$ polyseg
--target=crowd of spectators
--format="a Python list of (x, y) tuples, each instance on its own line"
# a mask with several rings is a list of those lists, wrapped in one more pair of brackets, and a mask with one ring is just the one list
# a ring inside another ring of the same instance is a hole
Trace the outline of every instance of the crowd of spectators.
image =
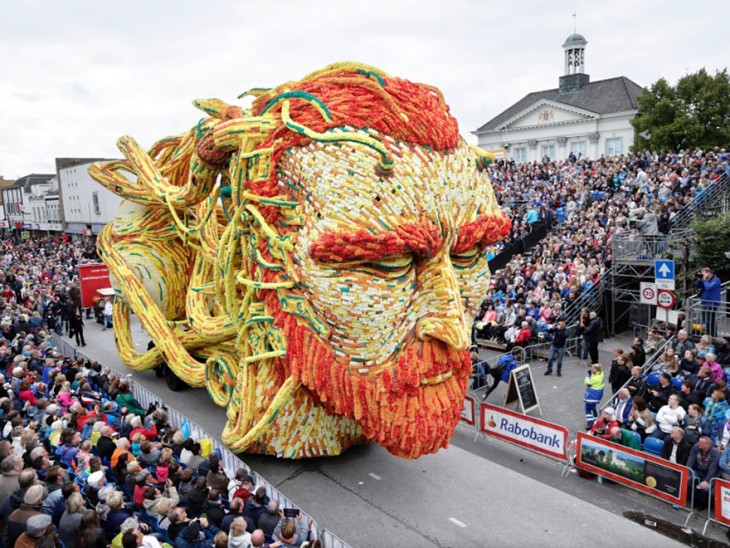
[[(714, 341), (708, 334), (702, 335), (696, 343), (691, 340), (680, 317), (678, 332), (671, 325), (665, 333), (653, 328), (646, 341), (639, 337), (634, 338), (630, 353), (616, 347), (608, 380), (614, 395), (612, 406), (606, 407), (590, 429), (589, 433), (635, 449), (643, 448), (674, 463), (687, 466), (694, 471), (697, 480), (692, 483), (696, 507), (706, 507), (709, 503), (710, 479), (716, 477), (730, 479), (730, 389), (730, 334)], [(656, 363), (647, 374), (641, 369), (645, 362)]]
[(594, 304), (596, 287), (611, 265), (611, 241), (615, 235), (626, 233), (654, 236), (668, 233), (672, 219), (681, 208), (695, 201), (700, 201), (710, 185), (729, 170), (730, 153), (719, 149), (705, 151), (699, 150), (652, 154), (648, 152), (589, 160), (574, 157), (564, 161), (544, 161), (525, 164), (501, 161), (490, 166), (489, 174), (500, 203), (507, 208), (513, 219), (513, 229), (506, 241), (487, 251), (490, 257), (506, 248), (521, 250), (521, 241), (537, 222), (544, 222), (549, 227), (548, 234), (528, 253), (516, 254), (503, 269), (493, 273), (491, 287), (476, 318), (474, 338), (491, 339), (501, 344), (514, 343), (526, 320), (533, 334), (529, 342), (535, 342), (569, 307), (576, 309)]
[[(243, 466), (230, 478), (222, 467), (221, 456), (202, 440), (194, 440), (170, 425), (165, 408), (143, 409), (131, 393), (128, 381), (94, 361), (64, 356), (52, 344), (49, 332), (73, 336), (76, 322), (83, 320), (77, 274), (77, 264), (96, 259), (93, 242), (87, 239), (70, 241), (66, 237), (20, 240), (13, 238), (0, 240), (1, 280), (0, 319), (0, 547), (63, 546), (70, 548), (136, 546), (156, 547), (164, 543), (180, 548), (199, 547), (320, 546), (312, 536), (312, 524), (293, 509), (280, 509), (276, 500), (269, 500), (265, 485), (256, 486), (250, 471)], [(76, 343), (83, 347), (83, 335)]]
[(33, 334), (18, 333), (13, 340), (0, 340), (0, 411), (0, 528), (5, 546), (60, 546), (85, 548), (91, 546), (158, 546), (162, 541), (179, 548), (211, 546), (315, 546), (320, 543), (311, 538), (311, 522), (305, 523), (296, 511), (285, 514), (276, 501), (268, 498), (265, 486), (256, 486), (249, 470), (242, 467), (230, 478), (223, 469), (219, 454), (170, 425), (165, 408), (142, 408), (130, 391), (128, 381), (95, 362), (65, 357), (51, 347), (43, 329)]

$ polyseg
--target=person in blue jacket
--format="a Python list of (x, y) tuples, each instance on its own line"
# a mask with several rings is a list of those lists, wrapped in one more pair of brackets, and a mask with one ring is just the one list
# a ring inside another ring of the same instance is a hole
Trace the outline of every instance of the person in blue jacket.
[(520, 348), (514, 348), (511, 353), (504, 354), (498, 361), (496, 365), (489, 370), (489, 375), (493, 377), (494, 380), (492, 385), (486, 392), (483, 397), (485, 401), (489, 395), (498, 385), (501, 381), (508, 383), (511, 372), (519, 365), (517, 359), (520, 354), (521, 350)]
[(706, 333), (713, 337), (716, 337), (716, 311), (721, 302), (721, 281), (710, 268), (706, 267), (701, 269), (702, 277), (702, 290), (700, 297), (702, 308), (702, 325), (705, 327)]

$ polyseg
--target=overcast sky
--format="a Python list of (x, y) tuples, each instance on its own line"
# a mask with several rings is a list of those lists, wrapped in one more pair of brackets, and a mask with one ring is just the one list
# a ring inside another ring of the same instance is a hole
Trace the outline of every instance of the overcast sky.
[(0, 175), (11, 179), (31, 173), (53, 173), (55, 157), (119, 157), (115, 142), (123, 134), (133, 135), (145, 148), (159, 138), (192, 127), (202, 115), (190, 104), (194, 98), (217, 97), (232, 103), (241, 92), (252, 87), (269, 87), (295, 79), (335, 61), (350, 60), (376, 65), (388, 73), (440, 87), (459, 122), (461, 133), (474, 142), (469, 133), (529, 92), (556, 87), (563, 70), (562, 42), (573, 30), (573, 12), (577, 10), (577, 30), (588, 39), (586, 68), (593, 81), (623, 75), (644, 86), (663, 76), (672, 81), (704, 66), (712, 73), (727, 66), (730, 53), (727, 38), (730, 4), (727, 0), (683, 2), (631, 0), (512, 1), (500, 3), (484, 0), (324, 0), (156, 1), (0, 0)]

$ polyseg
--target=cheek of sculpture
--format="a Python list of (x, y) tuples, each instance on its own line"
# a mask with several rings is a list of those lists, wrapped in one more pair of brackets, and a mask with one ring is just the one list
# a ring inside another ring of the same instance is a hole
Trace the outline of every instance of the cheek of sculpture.
[(331, 329), (330, 343), (339, 357), (346, 357), (353, 367), (371, 367), (382, 363), (393, 354), (405, 335), (412, 331), (416, 321), (412, 306), (416, 282), (414, 267), (409, 267), (391, 277), (383, 277), (352, 269), (345, 271), (320, 266), (307, 256), (300, 259), (302, 288), (317, 314)]

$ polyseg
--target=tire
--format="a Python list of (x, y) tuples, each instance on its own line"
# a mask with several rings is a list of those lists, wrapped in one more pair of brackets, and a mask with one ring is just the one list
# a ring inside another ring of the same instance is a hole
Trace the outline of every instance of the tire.
[(162, 363), (154, 368), (155, 375), (157, 378), (161, 378), (165, 375), (165, 371), (167, 368), (166, 364)]
[(169, 367), (165, 365), (164, 368), (164, 375), (165, 381), (167, 385), (170, 390), (176, 392), (184, 390), (187, 386), (187, 384), (175, 375), (173, 371)]

